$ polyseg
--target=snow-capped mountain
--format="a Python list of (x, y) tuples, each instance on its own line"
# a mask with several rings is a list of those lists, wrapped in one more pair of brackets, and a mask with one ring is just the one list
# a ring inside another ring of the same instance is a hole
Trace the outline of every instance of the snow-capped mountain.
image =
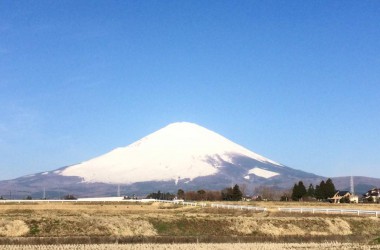
[(214, 132), (195, 124), (186, 122), (171, 124), (125, 147), (117, 148), (103, 155), (78, 164), (51, 171), (30, 175), (7, 181), (0, 182), (0, 187), (26, 189), (41, 192), (44, 188), (50, 191), (52, 196), (65, 192), (74, 193), (83, 196), (115, 194), (115, 186), (122, 186), (123, 192), (141, 194), (148, 193), (159, 190), (167, 192), (174, 192), (180, 188), (186, 190), (208, 189), (219, 190), (233, 184), (245, 184), (251, 188), (262, 184), (285, 188), (292, 186), (296, 181), (301, 180), (313, 182), (319, 181), (321, 177), (316, 175), (293, 169), (271, 160), (253, 152), (233, 142)]
[[(85, 162), (64, 169), (59, 174), (65, 176), (78, 176), (83, 178), (85, 182), (121, 183), (126, 184), (148, 181), (173, 181), (177, 182), (182, 179), (186, 179), (190, 181), (198, 177), (208, 176), (217, 174), (227, 164), (235, 164), (234, 159), (237, 157), (246, 157), (264, 164), (270, 164), (280, 168), (282, 165), (250, 151), (218, 134), (207, 129), (192, 123), (183, 122), (171, 124), (157, 131), (126, 147), (116, 149), (108, 153)], [(261, 177), (270, 178), (280, 173), (270, 171), (253, 166), (253, 168), (248, 170), (246, 175), (254, 174)]]

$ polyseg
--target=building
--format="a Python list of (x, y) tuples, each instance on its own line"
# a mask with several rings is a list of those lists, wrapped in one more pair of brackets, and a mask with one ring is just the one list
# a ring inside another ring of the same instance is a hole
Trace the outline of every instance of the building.
[(329, 202), (336, 203), (340, 203), (342, 199), (347, 199), (347, 201), (351, 202), (351, 199), (350, 199), (352, 195), (349, 191), (337, 191), (334, 195), (333, 197), (327, 199), (331, 201)]
[(378, 188), (374, 188), (370, 190), (367, 193), (363, 194), (363, 200), (370, 202), (380, 202), (380, 189)]

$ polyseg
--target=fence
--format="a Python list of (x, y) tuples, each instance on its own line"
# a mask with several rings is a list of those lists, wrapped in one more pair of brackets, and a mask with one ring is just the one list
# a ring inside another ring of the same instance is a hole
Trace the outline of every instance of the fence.
[(119, 203), (122, 202), (150, 202), (155, 201), (150, 199), (135, 200), (111, 199), (107, 199), (95, 198), (93, 199), (87, 199), (67, 200), (0, 200), (0, 203), (95, 203), (104, 202), (102, 203), (110, 202), (114, 203), (115, 202)]
[[(196, 207), (198, 206), (204, 208), (209, 205), (206, 203), (186, 202), (182, 200), (155, 200), (151, 199), (133, 200), (114, 199), (104, 198), (105, 199), (99, 198), (92, 198), (94, 199), (62, 200), (0, 200), (0, 203), (35, 203), (39, 202), (48, 203), (83, 203), (104, 202), (102, 203), (109, 202), (153, 202), (176, 204), (186, 206)], [(233, 209), (246, 210), (263, 211), (267, 211), (267, 208), (258, 207), (250, 206), (237, 205), (219, 204), (211, 204), (208, 206), (215, 208)]]
[(182, 204), (184, 206), (197, 206), (198, 204), (194, 202), (186, 202), (182, 200), (155, 200), (155, 202), (163, 203), (178, 204)]
[(267, 208), (260, 207), (248, 206), (238, 205), (220, 204), (211, 204), (211, 207), (216, 208), (234, 209), (245, 210), (263, 211), (267, 211)]
[[(233, 209), (244, 210), (264, 211), (267, 211), (267, 208), (258, 207), (250, 206), (237, 205), (219, 204), (215, 203), (214, 205), (212, 202), (209, 206), (215, 208)], [(203, 207), (203, 208), (208, 206), (208, 205), (207, 203), (186, 202), (182, 200), (156, 200), (156, 202), (167, 203), (177, 204), (181, 204), (185, 206), (194, 206), (194, 207), (198, 206)]]
[(380, 216), (380, 211), (372, 210), (362, 210), (342, 209), (338, 209), (318, 208), (306, 208), (300, 207), (302, 208), (278, 208), (279, 211), (290, 212), (297, 212), (302, 213), (306, 212), (317, 213), (336, 214), (348, 214), (360, 216), (361, 215), (373, 215), (377, 217)]
[(154, 202), (166, 203), (175, 204), (179, 204), (183, 202), (182, 200), (154, 200)]
[(86, 201), (70, 200), (0, 200), (0, 203), (37, 203), (41, 202), (46, 203), (59, 203), (76, 202), (88, 202), (90, 201)]

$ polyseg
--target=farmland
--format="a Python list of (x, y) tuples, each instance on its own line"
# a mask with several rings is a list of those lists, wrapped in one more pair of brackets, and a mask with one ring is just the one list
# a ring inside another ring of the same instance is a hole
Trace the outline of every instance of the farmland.
[[(18, 246), (12, 245), (0, 246), (0, 249), (13, 250), (54, 250), (109, 250), (143, 250), (147, 249), (168, 250), (193, 250), (198, 249), (202, 250), (211, 249), (224, 250), (235, 249), (248, 250), (253, 249), (262, 250), (285, 249), (327, 249), (331, 250), (338, 249), (369, 249), (369, 246), (357, 243), (345, 243), (329, 242), (327, 243), (251, 243), (232, 243), (212, 244), (214, 243), (207, 244), (203, 243), (197, 244), (144, 244), (124, 245), (106, 244), (98, 245), (100, 244), (88, 245), (62, 245), (58, 246), (54, 245), (28, 245)], [(374, 246), (370, 246), (370, 249), (380, 249), (380, 247)]]
[[(13, 245), (15, 250), (18, 244), (26, 245), (30, 244), (37, 245), (61, 244), (62, 245), (70, 244), (93, 244), (130, 243), (136, 243), (128, 246), (135, 248), (119, 248), (123, 249), (143, 249), (138, 247), (143, 243), (162, 243), (180, 243), (179, 248), (185, 243), (199, 243), (197, 249), (202, 249), (202, 243), (220, 243), (216, 249), (228, 249), (221, 246), (230, 243), (243, 244), (240, 248), (244, 250), (244, 244), (256, 244), (263, 243), (263, 248), (258, 245), (257, 249), (271, 249), (264, 246), (269, 242), (280, 242), (288, 244), (308, 243), (311, 247), (304, 245), (306, 249), (312, 249), (312, 242), (334, 242), (338, 244), (373, 244), (378, 243), (380, 235), (380, 218), (373, 216), (360, 216), (333, 214), (291, 213), (278, 211), (278, 207), (324, 207), (344, 209), (380, 210), (379, 204), (346, 204), (262, 202), (240, 203), (235, 204), (269, 208), (267, 211), (258, 211), (214, 208), (208, 207), (204, 208), (161, 203), (133, 203), (119, 202), (73, 203), (48, 203), (36, 202), (34, 203), (14, 203), (0, 204), (0, 245)], [(106, 248), (85, 248), (89, 249), (108, 249)], [(81, 248), (61, 248), (65, 249), (83, 249)]]

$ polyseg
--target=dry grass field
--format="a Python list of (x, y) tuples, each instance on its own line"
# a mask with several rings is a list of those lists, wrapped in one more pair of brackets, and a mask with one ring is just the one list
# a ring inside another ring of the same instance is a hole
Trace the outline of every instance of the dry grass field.
[[(371, 216), (336, 215), (278, 212), (278, 207), (312, 207), (363, 209), (380, 210), (380, 205), (350, 204), (300, 203), (266, 202), (245, 203), (245, 205), (267, 207), (268, 211), (260, 212), (210, 208), (186, 207), (179, 205), (156, 203), (143, 204), (139, 203), (37, 203), (26, 203), (0, 204), (0, 245), (11, 244), (13, 248), (5, 249), (19, 249), (16, 244), (44, 244), (46, 248), (35, 249), (50, 249), (48, 244), (109, 243), (137, 243), (132, 245), (118, 245), (123, 249), (143, 249), (149, 245), (139, 243), (236, 243), (243, 242), (239, 249), (252, 249), (247, 242), (281, 242), (291, 244), (280, 247), (285, 249), (295, 243), (306, 242), (310, 245), (299, 245), (301, 249), (315, 249), (311, 242), (335, 242), (337, 250), (342, 243), (347, 248), (357, 249), (355, 244), (359, 243), (363, 246), (379, 243), (380, 231), (380, 218)], [(89, 248), (80, 248), (85, 245), (72, 246), (66, 245), (60, 245), (61, 249), (112, 249), (105, 245), (98, 246), (94, 245)], [(183, 244), (169, 245), (165, 249), (185, 249)], [(259, 245), (256, 249), (278, 249), (279, 245), (272, 245), (272, 248), (265, 248), (267, 244)], [(205, 249), (211, 245), (196, 244), (197, 249)], [(222, 244), (218, 244), (212, 247), (218, 249), (228, 249)], [(158, 249), (167, 246), (163, 244), (153, 248)]]
[(206, 250), (210, 249), (221, 250), (228, 250), (232, 249), (249, 250), (253, 249), (262, 250), (287, 249), (329, 249), (333, 250), (338, 249), (380, 249), (380, 246), (372, 246), (355, 243), (343, 243), (329, 242), (327, 243), (251, 243), (233, 243), (235, 244), (227, 243), (217, 244), (213, 243), (209, 244), (202, 243), (198, 244), (144, 244), (122, 245), (109, 244), (97, 245), (98, 244), (90, 245), (62, 245), (58, 246), (54, 245), (28, 245), (18, 246), (10, 245), (0, 246), (0, 250), (4, 249), (5, 250), (57, 250), (143, 250), (147, 249), (164, 250)]
[[(277, 208), (282, 207), (306, 207), (325, 208), (348, 209), (372, 210), (379, 210), (380, 212), (380, 204), (374, 203), (344, 203), (336, 204), (324, 202), (291, 202), (269, 201), (261, 201), (259, 202), (253, 201), (249, 202), (232, 202), (231, 204), (247, 205), (263, 207), (267, 207), (269, 209), (273, 211), (277, 210)], [(212, 202), (215, 203), (217, 202)], [(219, 202), (222, 203), (224, 202)]]

